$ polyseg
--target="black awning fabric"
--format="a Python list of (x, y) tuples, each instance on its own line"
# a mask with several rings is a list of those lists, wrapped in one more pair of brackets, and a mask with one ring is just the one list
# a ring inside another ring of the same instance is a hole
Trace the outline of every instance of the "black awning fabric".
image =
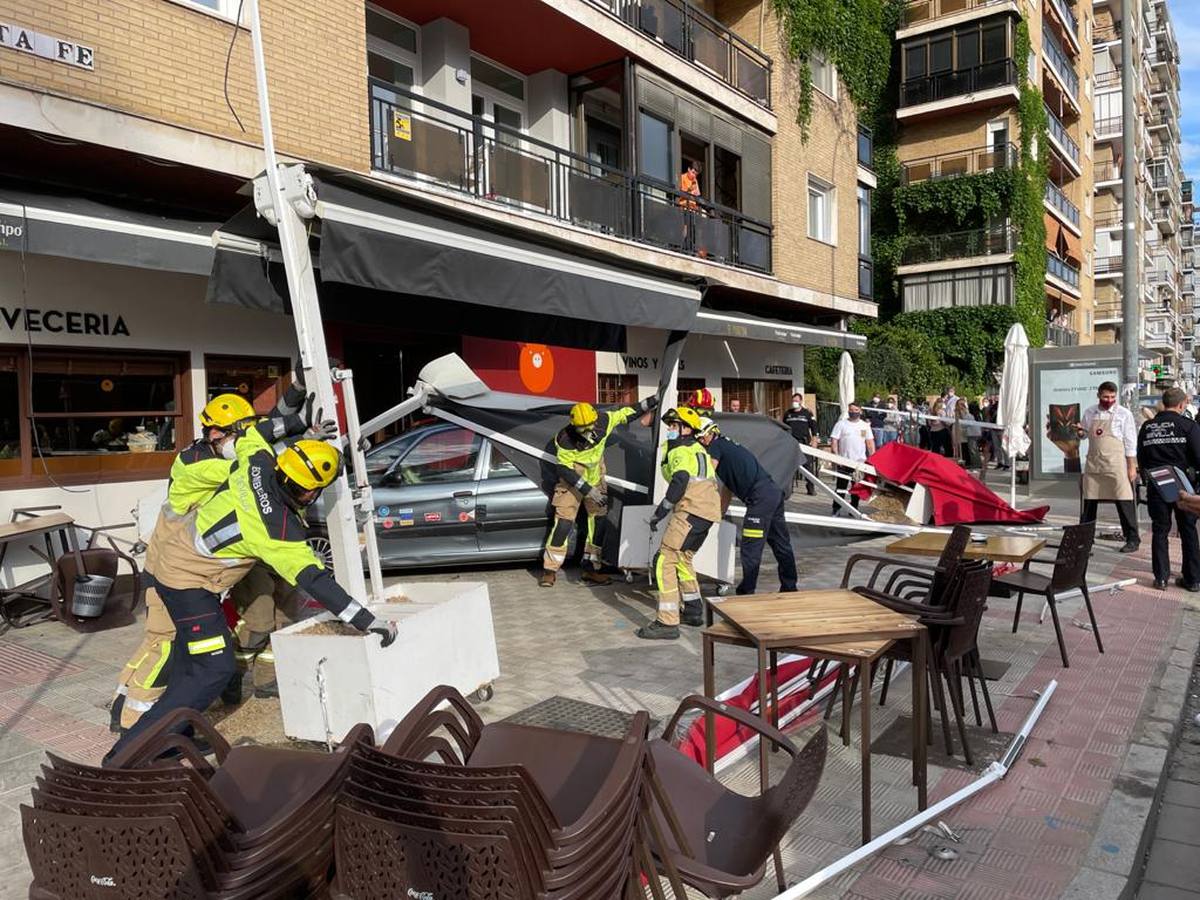
[(799, 345), (833, 347), (844, 349), (862, 349), (867, 342), (864, 336), (829, 328), (779, 321), (738, 313), (701, 309), (690, 331), (695, 333), (727, 338), (735, 338), (766, 341)]
[(172, 218), (77, 197), (5, 188), (0, 191), (0, 250), (22, 252), (182, 273), (208, 275), (215, 260), (211, 237), (217, 223)]
[(528, 313), (620, 326), (639, 326), (670, 330), (690, 328), (699, 307), (699, 290), (679, 282), (657, 278), (401, 206), (394, 200), (317, 178), (321, 233), (320, 265), (322, 281)]

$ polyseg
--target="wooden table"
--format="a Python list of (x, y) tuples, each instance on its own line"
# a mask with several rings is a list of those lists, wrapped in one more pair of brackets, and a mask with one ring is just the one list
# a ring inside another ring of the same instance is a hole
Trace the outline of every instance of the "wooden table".
[[(897, 613), (849, 590), (815, 590), (746, 596), (708, 603), (709, 611), (724, 620), (705, 629), (702, 635), (705, 695), (715, 697), (715, 644), (722, 643), (755, 647), (757, 657), (760, 717), (768, 719), (768, 672), (775, 668), (773, 661), (778, 650), (798, 650), (816, 658), (836, 659), (850, 664), (869, 665), (899, 639), (912, 642), (913, 671), (914, 779), (917, 784), (919, 809), (927, 807), (926, 712), (926, 629), (915, 618)], [(862, 694), (862, 796), (863, 842), (871, 840), (870, 788), (870, 678), (861, 677)], [(715, 756), (715, 733), (711, 715), (706, 715), (706, 759), (711, 772)], [(768, 742), (759, 740), (760, 784), (764, 790), (768, 783)], [(778, 721), (777, 708), (770, 720)]]
[[(969, 542), (963, 555), (965, 559), (980, 559), (1003, 562), (1025, 563), (1045, 547), (1046, 541), (1042, 539), (1017, 535), (991, 535), (983, 542), (973, 540)], [(938, 557), (942, 554), (950, 533), (920, 532), (888, 544), (885, 551), (891, 554)]]

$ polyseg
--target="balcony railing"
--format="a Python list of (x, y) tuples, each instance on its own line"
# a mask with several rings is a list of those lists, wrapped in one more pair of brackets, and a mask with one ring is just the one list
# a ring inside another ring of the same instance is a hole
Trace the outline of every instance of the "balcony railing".
[(1049, 131), (1051, 135), (1064, 149), (1072, 160), (1078, 165), (1080, 157), (1079, 146), (1067, 131), (1065, 126), (1062, 122), (1053, 112), (1048, 105), (1043, 104), (1049, 120)]
[(1066, 326), (1047, 323), (1045, 332), (1047, 344), (1059, 347), (1076, 346), (1079, 342), (1079, 336), (1078, 332)]
[(684, 252), (717, 262), (770, 272), (772, 225), (664, 185), (651, 187), (623, 171), (425, 97), (398, 89), (390, 84), (372, 81), (372, 168), (400, 175), (437, 188), (455, 191), (530, 214), (545, 216), (582, 228)]
[(1079, 287), (1080, 272), (1078, 268), (1065, 260), (1061, 259), (1053, 254), (1047, 254), (1046, 273), (1075, 288)]
[(1094, 264), (1094, 271), (1096, 275), (1105, 274), (1121, 274), (1123, 270), (1123, 257), (1119, 255), (1097, 258)]
[(987, 229), (980, 229), (933, 235), (912, 236), (906, 242), (902, 257), (902, 265), (910, 265), (1003, 254), (1012, 254), (1014, 247), (1014, 236), (1011, 226), (998, 226)]
[(634, 184), (634, 239), (646, 243), (720, 262), (766, 272), (771, 270), (772, 225), (749, 218), (734, 210), (704, 201), (692, 195), (644, 178), (636, 178)]
[(1113, 181), (1120, 181), (1122, 177), (1121, 167), (1113, 162), (1101, 162), (1094, 165), (1094, 182), (1099, 183)]
[(1095, 84), (1097, 88), (1106, 88), (1120, 85), (1122, 77), (1122, 72), (1120, 67), (1112, 69), (1098, 72), (1095, 75)]
[(984, 147), (901, 162), (901, 180), (903, 184), (915, 184), (923, 181), (944, 179), (1014, 168), (1019, 160), (1019, 150), (1015, 144), (1009, 143), (994, 147)]
[(1095, 227), (1099, 229), (1120, 227), (1123, 222), (1123, 209), (1117, 208), (1097, 211), (1094, 218)]
[(1095, 125), (1097, 139), (1110, 137), (1122, 134), (1123, 124), (1121, 116), (1115, 116), (1096, 120)]
[(943, 72), (905, 81), (901, 86), (901, 108), (951, 98), (984, 90), (1016, 84), (1017, 69), (1013, 60), (1007, 59), (972, 67), (968, 69)]
[(1093, 30), (1093, 44), (1100, 44), (1111, 43), (1120, 40), (1122, 31), (1121, 26), (1121, 21), (1119, 19), (1109, 24), (1103, 25), (1097, 24)]
[(969, 10), (982, 8), (999, 4), (1005, 0), (909, 0), (904, 13), (903, 27), (908, 27)]
[(1065, 24), (1069, 32), (1078, 39), (1078, 21), (1073, 13), (1062, 0), (1051, 0), (1051, 4)]
[(1044, 195), (1045, 201), (1064, 216), (1074, 225), (1078, 228), (1080, 219), (1079, 209), (1063, 192), (1059, 187), (1051, 182), (1047, 181), (1045, 187)]
[(617, 18), (631, 28), (649, 36), (677, 55), (709, 71), (719, 79), (763, 107), (771, 109), (771, 58), (703, 11), (682, 0), (589, 0), (594, 4)]
[(1077, 99), (1079, 88), (1078, 76), (1073, 67), (1071, 61), (1059, 43), (1058, 38), (1043, 24), (1043, 47), (1045, 55), (1050, 61), (1052, 67), (1063, 82), (1072, 97)]

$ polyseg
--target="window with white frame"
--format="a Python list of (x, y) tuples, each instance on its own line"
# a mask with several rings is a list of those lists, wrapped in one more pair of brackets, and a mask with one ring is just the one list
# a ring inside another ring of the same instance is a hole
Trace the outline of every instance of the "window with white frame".
[(814, 52), (809, 56), (809, 65), (811, 73), (813, 86), (832, 99), (836, 99), (836, 86), (837, 82), (835, 66), (822, 55)]
[(836, 223), (836, 190), (832, 185), (810, 174), (808, 180), (808, 237), (830, 244), (835, 243), (834, 238)]
[(373, 4), (367, 4), (365, 12), (367, 47), (368, 73), (371, 78), (405, 90), (413, 90), (420, 82), (419, 57), (419, 31), (417, 27), (392, 13)]
[(238, 13), (239, 7), (239, 0), (170, 0), (178, 5), (202, 9), (213, 13), (234, 22)]

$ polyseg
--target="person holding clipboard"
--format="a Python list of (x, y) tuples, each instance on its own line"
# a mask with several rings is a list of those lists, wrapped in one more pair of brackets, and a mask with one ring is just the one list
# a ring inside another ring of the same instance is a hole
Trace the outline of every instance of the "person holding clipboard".
[(1133, 485), (1137, 478), (1137, 428), (1132, 413), (1117, 403), (1117, 386), (1107, 381), (1100, 384), (1097, 395), (1098, 403), (1085, 410), (1076, 428), (1081, 440), (1089, 442), (1082, 478), (1083, 510), (1081, 522), (1095, 521), (1100, 502), (1111, 502), (1116, 505), (1125, 542), (1118, 552), (1127, 553), (1136, 551), (1140, 545)]
[(1155, 588), (1165, 589), (1170, 578), (1169, 535), (1173, 520), (1178, 530), (1182, 547), (1182, 576), (1175, 581), (1178, 586), (1192, 592), (1200, 592), (1200, 539), (1197, 532), (1197, 515), (1179, 500), (1187, 492), (1191, 492), (1191, 482), (1200, 466), (1200, 424), (1183, 415), (1188, 398), (1183, 390), (1171, 386), (1162, 395), (1163, 408), (1154, 418), (1143, 423), (1138, 438), (1138, 462), (1147, 476), (1147, 507), (1152, 523), (1152, 563)]

